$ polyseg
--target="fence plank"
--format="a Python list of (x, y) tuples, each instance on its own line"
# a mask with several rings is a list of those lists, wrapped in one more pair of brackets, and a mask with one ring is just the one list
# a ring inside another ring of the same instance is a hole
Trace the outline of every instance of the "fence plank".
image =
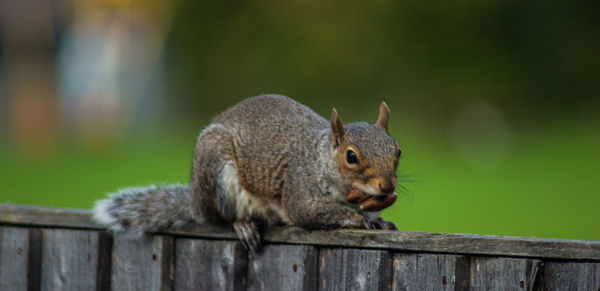
[(247, 258), (246, 253), (239, 242), (231, 241), (215, 241), (192, 239), (177, 239), (175, 245), (176, 245), (175, 256), (176, 260), (175, 271), (175, 290), (244, 290), (246, 279), (246, 266)]
[(29, 233), (28, 229), (12, 227), (0, 227), (0, 290), (27, 290), (27, 272), (28, 264), (29, 242)]
[(392, 290), (468, 290), (469, 286), (469, 260), (466, 256), (452, 255), (430, 254), (406, 253), (397, 253), (393, 255), (393, 277)]
[(535, 284), (541, 272), (542, 265), (541, 261), (532, 259), (501, 258), (487, 257), (475, 257), (471, 259), (470, 267), (471, 271), (471, 277), (470, 281), (472, 290), (533, 290)]
[(112, 275), (111, 284), (113, 290), (172, 290), (174, 273), (173, 272), (174, 267), (173, 260), (173, 238), (169, 236), (155, 235), (157, 236), (146, 236), (142, 238), (136, 239), (129, 238), (117, 235), (114, 239), (111, 270)]
[(102, 229), (104, 227), (95, 223), (92, 218), (91, 211), (82, 209), (72, 209), (48, 207), (6, 204), (0, 204), (0, 222), (22, 225), (49, 226), (60, 226), (72, 228), (87, 228)]
[(68, 230), (58, 230), (44, 229), (42, 232), (42, 251), (41, 284), (43, 290), (94, 290), (96, 287), (97, 256), (98, 240), (98, 233), (90, 231)]
[[(571, 240), (557, 239), (497, 236), (466, 234), (448, 234), (415, 232), (368, 230), (337, 230), (307, 231), (296, 227), (272, 228), (265, 235), (265, 242), (272, 243), (283, 243), (338, 247), (352, 247), (382, 249), (397, 251), (431, 252), (440, 253), (507, 256), (520, 257), (545, 258), (591, 260), (600, 261), (600, 241)], [(0, 224), (46, 226), (54, 226), (72, 228), (105, 229), (93, 221), (89, 210), (67, 209), (0, 204)], [(232, 228), (219, 225), (206, 224), (199, 226), (185, 226), (173, 231), (166, 232), (166, 234), (200, 238), (221, 239), (236, 239), (236, 235)]]
[(392, 256), (390, 252), (373, 250), (321, 248), (319, 256), (319, 280), (318, 284), (319, 290), (391, 290), (392, 286)]
[[(91, 290), (147, 290), (204, 289), (240, 290), (248, 286), (250, 290), (279, 289), (375, 290), (446, 289), (505, 290), (600, 290), (600, 241), (585, 241), (506, 237), (475, 235), (363, 230), (340, 230), (308, 231), (293, 227), (270, 229), (265, 237), (266, 246), (263, 254), (248, 259), (245, 252), (240, 249), (235, 234), (230, 228), (217, 225), (201, 225), (148, 236), (141, 240), (130, 240), (116, 236), (113, 245), (112, 236), (90, 220), (89, 211), (0, 205), (0, 290)], [(405, 252), (392, 255), (391, 251)], [(173, 235), (179, 237), (175, 242)]]
[(544, 271), (543, 290), (600, 290), (600, 263), (568, 262), (549, 262), (545, 264)]
[(317, 281), (317, 250), (315, 247), (294, 245), (266, 245), (261, 253), (255, 256), (250, 255), (248, 266), (248, 290), (315, 290)]

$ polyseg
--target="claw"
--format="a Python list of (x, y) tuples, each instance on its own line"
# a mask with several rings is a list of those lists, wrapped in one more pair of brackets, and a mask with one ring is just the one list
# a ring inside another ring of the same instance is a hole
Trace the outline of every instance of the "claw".
[(370, 227), (370, 229), (392, 230), (398, 230), (395, 224), (391, 222), (383, 220), (380, 216), (376, 218), (368, 221), (368, 223)]
[(362, 222), (362, 225), (364, 229), (373, 229), (372, 225), (368, 222), (366, 220)]
[(249, 226), (248, 233), (249, 231), (249, 238), (248, 240), (251, 245), (251, 252), (254, 254), (256, 254), (257, 248), (258, 250), (260, 244), (259, 241), (259, 236), (256, 229), (254, 229), (254, 227)]
[(237, 236), (240, 240), (244, 249), (247, 251), (249, 251), (249, 249), (246, 241), (245, 238), (243, 227), (243, 223), (238, 221), (239, 222), (234, 223), (234, 229), (237, 235)]
[(234, 229), (239, 239), (240, 239), (245, 250), (249, 252), (255, 256), (261, 245), (261, 235), (258, 227), (255, 222), (247, 219), (244, 220), (241, 220), (234, 223)]
[(371, 221), (371, 225), (372, 225), (374, 229), (385, 229), (385, 225), (382, 219), (378, 217), (377, 219)]
[(386, 221), (382, 219), (383, 222), (385, 227), (384, 229), (389, 230), (398, 230), (397, 226), (392, 222)]

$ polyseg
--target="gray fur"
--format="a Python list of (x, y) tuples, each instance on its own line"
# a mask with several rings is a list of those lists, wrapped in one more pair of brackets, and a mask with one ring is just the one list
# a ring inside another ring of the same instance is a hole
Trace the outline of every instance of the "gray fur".
[[(241, 238), (252, 251), (255, 246), (256, 234), (248, 231), (260, 232), (260, 225), (293, 224), (308, 228), (335, 228), (340, 227), (369, 228), (368, 218), (354, 205), (345, 201), (345, 197), (355, 181), (364, 182), (375, 177), (384, 181), (395, 181), (397, 143), (382, 127), (366, 123), (354, 123), (345, 125), (343, 139), (333, 144), (330, 123), (310, 109), (284, 96), (276, 95), (264, 95), (244, 100), (215, 117), (199, 136), (194, 152), (191, 178), (189, 187), (180, 185), (131, 189), (122, 191), (99, 203), (96, 210), (98, 220), (117, 230), (124, 230), (136, 233), (161, 230), (171, 226), (192, 221), (200, 224), (206, 219), (215, 222), (233, 223)], [(360, 152), (363, 164), (370, 170), (356, 173), (344, 169), (342, 158), (349, 144)]]
[(140, 187), (125, 189), (109, 195), (109, 199), (101, 200), (97, 202), (94, 211), (94, 219), (108, 226), (112, 231), (123, 232), (133, 236), (138, 236), (146, 232), (154, 232), (164, 230), (174, 226), (180, 225), (190, 221), (194, 212), (191, 207), (191, 197), (188, 186), (176, 184), (167, 186), (154, 186)]

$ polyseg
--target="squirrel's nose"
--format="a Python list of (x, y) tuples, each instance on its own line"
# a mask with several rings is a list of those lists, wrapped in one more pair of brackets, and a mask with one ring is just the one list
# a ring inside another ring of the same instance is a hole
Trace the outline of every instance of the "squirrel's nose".
[(391, 182), (385, 182), (383, 186), (382, 183), (379, 183), (379, 188), (380, 188), (382, 192), (387, 193), (393, 193), (396, 187), (395, 183)]

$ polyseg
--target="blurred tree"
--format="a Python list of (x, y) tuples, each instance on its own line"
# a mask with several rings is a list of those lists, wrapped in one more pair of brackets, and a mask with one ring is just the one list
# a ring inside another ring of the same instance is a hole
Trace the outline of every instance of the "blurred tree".
[(193, 113), (214, 113), (242, 98), (265, 92), (278, 92), (313, 103), (326, 97), (330, 102), (347, 104), (348, 108), (362, 105), (364, 98), (388, 98), (393, 103), (412, 104), (411, 108), (431, 107), (443, 116), (465, 103), (481, 99), (496, 103), (515, 118), (548, 118), (558, 113), (568, 116), (586, 111), (592, 105), (596, 106), (600, 87), (597, 68), (600, 63), (600, 20), (593, 11), (599, 6), (597, 2), (562, 1), (544, 2), (497, 1), (487, 2), (467, 1), (401, 2), (400, 1), (348, 2), (295, 1), (282, 3), (274, 1), (243, 2), (237, 1), (212, 2), (180, 1), (167, 45), (170, 92), (174, 99), (172, 110)]

